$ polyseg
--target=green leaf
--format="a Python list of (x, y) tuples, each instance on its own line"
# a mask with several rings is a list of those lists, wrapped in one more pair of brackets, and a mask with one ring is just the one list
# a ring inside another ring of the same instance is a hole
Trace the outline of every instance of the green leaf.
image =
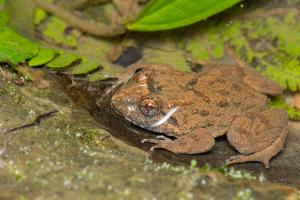
[(279, 98), (276, 98), (270, 102), (269, 106), (272, 108), (276, 108), (283, 109), (287, 111), (290, 119), (296, 120), (300, 119), (300, 111), (288, 105), (283, 99)]
[(128, 24), (127, 27), (129, 30), (146, 31), (150, 31), (163, 30), (181, 27), (203, 20), (209, 17), (230, 7), (241, 1), (239, 0), (181, 0), (152, 0), (144, 9), (141, 13), (139, 17), (132, 23)]
[(55, 69), (56, 67), (56, 69), (68, 67), (70, 65), (81, 58), (80, 56), (72, 53), (66, 53), (62, 54), (57, 57), (46, 65), (50, 68), (51, 68)]
[(52, 60), (55, 56), (56, 55), (56, 51), (52, 49), (42, 48), (41, 48), (37, 56), (36, 56), (29, 61), (29, 66), (33, 67), (36, 66), (42, 65), (47, 63)]
[[(42, 22), (47, 18), (47, 12), (44, 10), (40, 8), (36, 8), (34, 12), (34, 25), (38, 25)], [(53, 3), (53, 0), (46, 0), (50, 3)]]
[(39, 45), (21, 36), (11, 29), (6, 27), (0, 30), (0, 62), (7, 62), (13, 64), (17, 64), (20, 62), (24, 62), (29, 59), (33, 57), (38, 53), (39, 49)]
[(34, 17), (34, 25), (38, 25), (43, 21), (46, 19), (47, 15), (46, 11), (42, 10), (44, 9), (38, 8), (35, 10)]

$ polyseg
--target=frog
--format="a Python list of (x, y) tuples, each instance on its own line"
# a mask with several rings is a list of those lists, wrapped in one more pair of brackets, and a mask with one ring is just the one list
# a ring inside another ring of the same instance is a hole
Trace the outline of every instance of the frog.
[(139, 127), (155, 133), (155, 137), (148, 139), (142, 139), (142, 143), (152, 143), (151, 151), (162, 148), (175, 154), (198, 154), (209, 152), (215, 145), (215, 138), (225, 135), (229, 143), (239, 154), (225, 159), (226, 165), (249, 162), (260, 162), (268, 169), (270, 165), (270, 160), (283, 149), (288, 130), (288, 116), (285, 110), (268, 107), (269, 96), (278, 96), (284, 91), (278, 84), (264, 76), (251, 67), (242, 67), (231, 64), (211, 65), (198, 72), (185, 72), (176, 70), (171, 66), (164, 64), (138, 64), (128, 68), (126, 81), (115, 91), (111, 98), (111, 106), (114, 111), (130, 122)]

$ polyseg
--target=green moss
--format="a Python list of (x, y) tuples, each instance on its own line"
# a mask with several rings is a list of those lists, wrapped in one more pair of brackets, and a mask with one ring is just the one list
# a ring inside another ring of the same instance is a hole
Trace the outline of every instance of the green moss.
[(184, 57), (184, 51), (183, 51), (180, 49), (174, 49), (171, 51), (159, 50), (150, 48), (146, 48), (145, 50), (144, 48), (144, 54), (150, 56), (145, 57), (143, 60), (148, 63), (161, 63), (168, 64), (175, 68), (176, 70), (183, 71), (189, 71), (191, 70)]
[(224, 43), (219, 30), (215, 24), (216, 23), (212, 21), (212, 22), (207, 23), (205, 28), (201, 27), (201, 29), (196, 31), (191, 38), (188, 34), (187, 36), (188, 40), (187, 40), (185, 48), (191, 54), (192, 58), (198, 60), (202, 60), (219, 59), (223, 57), (224, 53)]
[(7, 93), (9, 97), (10, 100), (15, 103), (19, 105), (24, 104), (26, 99), (26, 98), (17, 91), (17, 87), (14, 84), (6, 82), (2, 88), (2, 92), (0, 93)]
[(255, 200), (255, 198), (253, 196), (253, 191), (252, 193), (251, 189), (247, 188), (246, 189), (239, 191), (235, 197), (234, 196), (233, 200)]
[(96, 144), (104, 137), (109, 136), (108, 133), (100, 129), (97, 129), (83, 128), (75, 134), (75, 137), (79, 139), (83, 144), (90, 145)]
[(205, 165), (199, 169), (200, 171), (205, 172), (209, 172), (209, 171), (222, 173), (223, 174), (226, 176), (228, 176), (236, 179), (240, 179), (253, 180), (257, 179), (257, 177), (252, 175), (251, 173), (245, 171), (239, 170), (237, 170), (232, 167), (224, 167), (226, 166), (216, 168), (212, 167), (208, 164)]
[(15, 167), (12, 169), (12, 173), (14, 174), (15, 178), (16, 181), (19, 182), (20, 182), (26, 179), (26, 175), (21, 171), (19, 171), (21, 170)]

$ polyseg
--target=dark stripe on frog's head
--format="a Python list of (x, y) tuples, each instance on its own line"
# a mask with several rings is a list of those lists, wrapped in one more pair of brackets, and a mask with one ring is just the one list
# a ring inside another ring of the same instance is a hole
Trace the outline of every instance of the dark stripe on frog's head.
[(153, 93), (157, 94), (161, 92), (163, 87), (158, 85), (158, 83), (151, 78), (150, 78), (147, 84), (148, 84), (148, 88), (151, 93)]
[(193, 78), (190, 80), (183, 86), (181, 88), (186, 91), (191, 90), (193, 90), (195, 85), (197, 84), (198, 80), (197, 78)]

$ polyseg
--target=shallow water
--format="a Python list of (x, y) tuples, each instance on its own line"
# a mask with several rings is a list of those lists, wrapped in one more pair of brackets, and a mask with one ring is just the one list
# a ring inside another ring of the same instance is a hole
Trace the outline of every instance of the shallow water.
[[(213, 167), (219, 167), (224, 166), (224, 160), (238, 153), (231, 147), (224, 136), (217, 138), (215, 147), (209, 152), (197, 155), (176, 155), (168, 151), (162, 150), (149, 151), (151, 144), (141, 144), (141, 139), (154, 137), (154, 133), (143, 129), (136, 126), (122, 118), (111, 109), (110, 102), (110, 96), (102, 97), (101, 92), (105, 87), (99, 83), (94, 83), (81, 82), (81, 84), (77, 84), (73, 87), (68, 87), (68, 92), (76, 101), (86, 99), (83, 106), (92, 113), (93, 117), (107, 130), (115, 137), (125, 142), (126, 143), (139, 148), (149, 153), (151, 159), (155, 161), (162, 162), (166, 161), (178, 165), (189, 165), (192, 160), (196, 160), (200, 167), (208, 163)], [(262, 164), (253, 162), (233, 165), (235, 168), (241, 170), (245, 170), (256, 175), (264, 175), (267, 180), (294, 185), (299, 188), (300, 182), (300, 137), (299, 130), (290, 127), (289, 133), (287, 137), (285, 146), (283, 151), (281, 152), (271, 160), (270, 168), (266, 169)], [(96, 104), (97, 99), (101, 99), (101, 103)], [(78, 93), (80, 93), (81, 97), (77, 97)], [(67, 77), (64, 77), (66, 84)]]

